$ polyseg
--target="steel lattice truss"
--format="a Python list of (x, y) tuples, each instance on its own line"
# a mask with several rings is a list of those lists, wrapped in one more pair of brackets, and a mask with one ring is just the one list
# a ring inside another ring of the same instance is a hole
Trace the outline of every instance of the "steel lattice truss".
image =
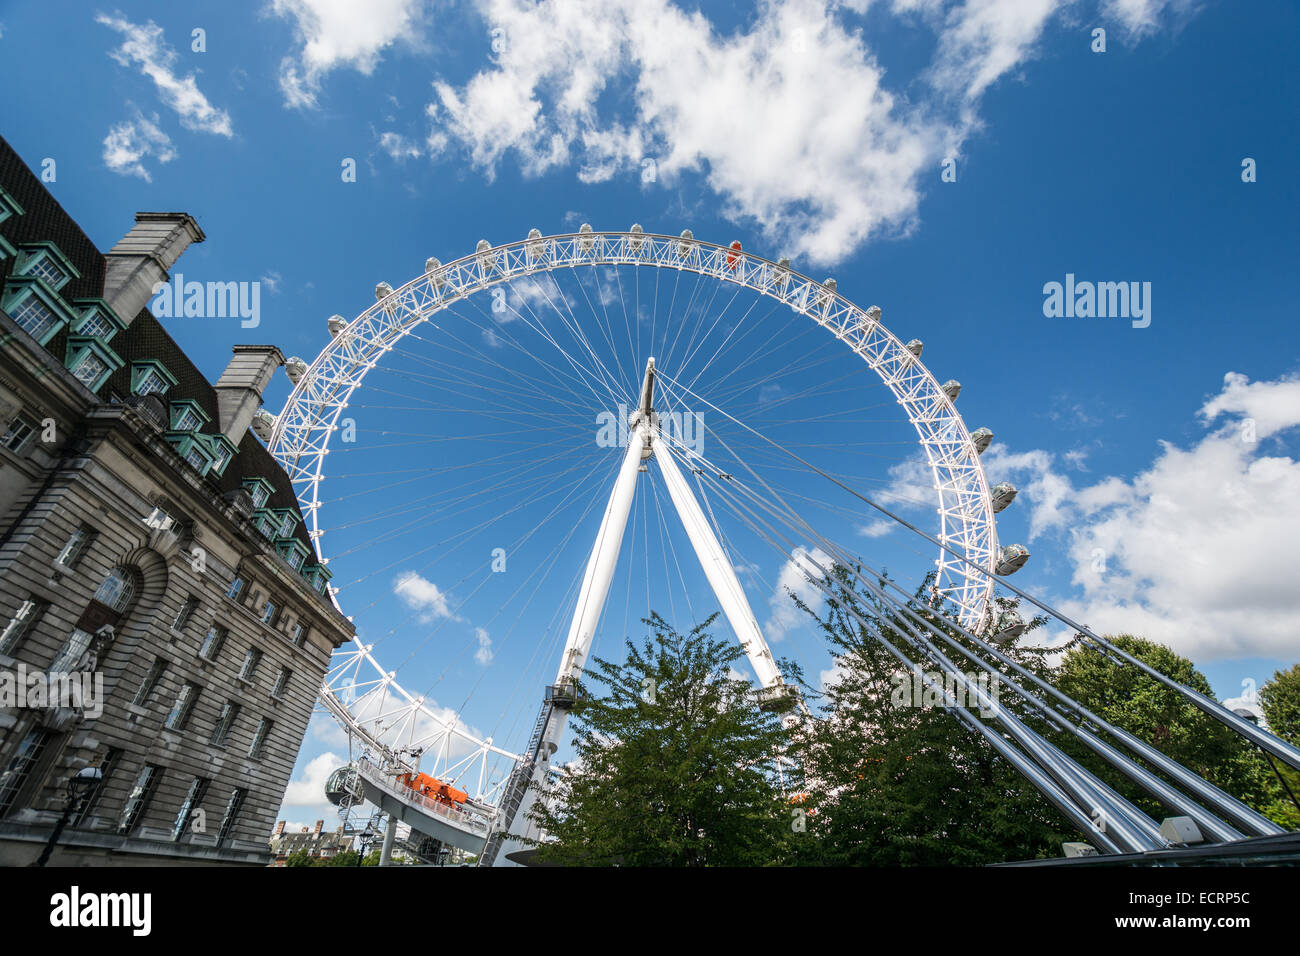
[[(974, 442), (953, 402), (917, 356), (881, 323), (879, 309), (861, 309), (822, 283), (762, 257), (690, 238), (631, 232), (582, 232), (487, 247), (485, 243), (473, 254), (444, 265), (430, 259), (426, 273), (390, 292), (381, 286), (382, 298), (341, 329), (300, 378), (274, 425), (268, 448), (288, 473), (304, 513), (317, 556), (325, 561), (318, 517), (330, 439), (367, 372), (409, 332), (445, 308), (493, 286), (532, 275), (581, 266), (640, 266), (682, 270), (738, 285), (778, 301), (822, 326), (858, 354), (889, 388), (913, 424), (933, 475), (940, 525), (938, 539), (971, 562), (970, 566), (943, 551), (937, 559), (936, 591), (956, 606), (955, 617), (968, 628), (979, 628), (992, 595), (998, 545), (992, 499)], [(383, 748), (371, 718), (360, 722), (352, 711), (363, 695), (379, 695), (385, 737), (400, 724), (405, 745), (445, 752), (447, 769), (465, 770), (463, 761), (513, 755), (464, 732), (409, 693), (358, 643), (341, 653), (321, 692), (327, 709), (363, 741)], [(463, 745), (471, 748), (470, 756), (450, 762)], [(480, 783), (479, 798), (491, 798)]]

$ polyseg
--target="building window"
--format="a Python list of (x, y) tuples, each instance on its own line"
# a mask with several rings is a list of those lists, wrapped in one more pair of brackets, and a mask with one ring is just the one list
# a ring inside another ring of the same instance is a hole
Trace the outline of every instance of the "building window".
[(153, 793), (160, 776), (159, 768), (153, 765), (145, 764), (140, 771), (123, 807), (119, 820), (118, 834), (127, 834), (133, 831), (141, 818)]
[(11, 312), (11, 316), (18, 325), (40, 342), (59, 324), (60, 319), (34, 295), (28, 295), (18, 308)]
[(74, 568), (84, 555), (96, 535), (95, 530), (83, 524), (73, 531), (57, 558), (56, 563), (67, 569)]
[(103, 579), (94, 596), (95, 600), (120, 614), (124, 612), (133, 598), (137, 587), (136, 574), (132, 569), (116, 565)]
[(226, 638), (228, 632), (224, 629), (213, 624), (208, 631), (198, 653), (201, 658), (210, 661), (215, 661)]
[(308, 631), (307, 626), (300, 621), (295, 624), (291, 640), (292, 644), (297, 647), (303, 647), (305, 643)]
[(232, 701), (227, 701), (221, 711), (209, 743), (214, 746), (224, 746), (232, 730), (241, 708), (239, 704)]
[(77, 328), (77, 334), (104, 339), (105, 336), (110, 336), (117, 331), (117, 326), (103, 313), (96, 311), (91, 311), (83, 320)]
[(181, 607), (172, 624), (172, 629), (177, 632), (183, 632), (199, 606), (199, 599), (190, 596)]
[(264, 506), (269, 498), (270, 494), (270, 489), (264, 484), (260, 482), (254, 482), (247, 486), (255, 508), (260, 508)]
[(289, 668), (285, 667), (280, 669), (271, 692), (271, 697), (278, 699), (282, 698), (287, 688), (293, 673)]
[(89, 349), (83, 349), (80, 356), (71, 368), (72, 374), (88, 388), (93, 390), (97, 388), (102, 378), (109, 370), (107, 364), (104, 362)]
[(257, 669), (263, 656), (262, 652), (255, 648), (251, 648), (247, 651), (238, 676), (239, 680), (249, 681), (253, 681)]
[(23, 602), (0, 635), (0, 654), (10, 655), (43, 614), (49, 605), (45, 602), (33, 598)]
[(93, 635), (79, 628), (75, 628), (48, 669), (49, 673), (68, 673), (79, 667), (85, 659), (93, 640)]
[(195, 410), (187, 405), (173, 406), (173, 431), (194, 431), (202, 427), (203, 421)]
[(10, 421), (3, 435), (0, 439), (0, 445), (17, 455), (25, 451), (37, 430), (37, 426), (35, 422), (23, 415), (19, 415)]
[(185, 457), (185, 461), (193, 468), (201, 473), (209, 466), (209, 461), (206, 455), (202, 453), (197, 446), (192, 446), (190, 450)]
[(148, 368), (141, 373), (134, 390), (136, 394), (143, 396), (153, 394), (163, 394), (168, 390), (169, 384), (156, 369)]
[(268, 599), (263, 608), (261, 616), (262, 622), (272, 626), (276, 623), (279, 610), (276, 604)]
[(48, 254), (38, 254), (35, 258), (31, 259), (23, 273), (43, 279), (51, 288), (58, 290), (71, 276)]
[(80, 827), (94, 813), (103, 794), (108, 780), (121, 756), (121, 751), (113, 748), (107, 748), (98, 766), (100, 773), (100, 778), (83, 800), (80, 811), (77, 816), (74, 825)]
[(247, 791), (240, 788), (233, 788), (226, 806), (217, 836), (217, 846), (222, 845), (232, 834), (236, 820), (243, 804)]
[(195, 777), (181, 806), (173, 826), (172, 837), (173, 842), (179, 841), (184, 834), (185, 829), (194, 810), (202, 801), (210, 781), (200, 777)]
[(0, 777), (0, 817), (5, 816), (13, 807), (22, 789), (30, 778), (45, 749), (51, 734), (41, 729), (33, 729), (26, 734), (4, 772)]
[(146, 706), (154, 691), (160, 682), (168, 662), (162, 657), (155, 659), (149, 669), (132, 702), (134, 706), (142, 707)]
[(261, 755), (267, 737), (273, 725), (272, 721), (266, 718), (262, 718), (254, 735), (253, 740), (248, 753), (249, 759), (259, 759)]
[(234, 577), (231, 582), (225, 593), (226, 597), (232, 600), (238, 601), (243, 591), (245, 584), (242, 578)]
[(287, 556), (287, 561), (290, 567), (295, 571), (300, 569), (304, 561), (305, 557), (298, 549), (292, 549)]
[(199, 688), (195, 684), (188, 682), (183, 684), (164, 725), (167, 729), (179, 732), (183, 731), (199, 694)]
[(295, 523), (295, 517), (291, 514), (287, 514), (283, 516), (279, 529), (279, 537), (289, 537), (293, 534)]

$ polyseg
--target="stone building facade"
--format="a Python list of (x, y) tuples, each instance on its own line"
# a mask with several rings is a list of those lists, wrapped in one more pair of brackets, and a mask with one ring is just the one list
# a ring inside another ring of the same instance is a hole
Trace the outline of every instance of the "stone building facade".
[[(236, 346), (227, 370), (211, 385), (148, 309), (153, 292), (188, 246), (205, 238), (194, 218), (182, 213), (140, 213), (133, 228), (105, 255), (98, 250), (6, 142), (0, 144), (0, 866), (34, 861), (62, 816), (68, 818), (51, 864), (267, 864), (268, 841), (332, 651), (354, 634), (328, 597), (328, 570), (316, 562), (289, 479), (255, 435), (262, 393), (284, 359), (273, 345)], [(88, 796), (70, 801), (68, 781), (80, 771), (91, 776)]]

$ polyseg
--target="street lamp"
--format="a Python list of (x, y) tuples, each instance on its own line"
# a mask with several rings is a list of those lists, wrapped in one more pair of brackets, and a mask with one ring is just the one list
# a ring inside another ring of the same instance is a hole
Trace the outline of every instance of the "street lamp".
[(60, 836), (74, 813), (80, 809), (84, 801), (100, 784), (103, 776), (101, 767), (87, 767), (80, 770), (68, 780), (65, 807), (51, 834), (50, 838), (38, 859), (31, 865), (43, 868), (48, 862)]
[(356, 865), (360, 867), (371, 845), (376, 841), (377, 835), (369, 823), (358, 838), (358, 841), (361, 848)]

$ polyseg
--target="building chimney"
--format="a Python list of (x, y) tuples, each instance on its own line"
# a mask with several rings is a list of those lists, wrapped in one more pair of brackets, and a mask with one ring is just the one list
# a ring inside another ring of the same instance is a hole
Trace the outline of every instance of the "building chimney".
[(323, 826), (323, 820), (316, 821), (314, 832), (313, 835), (319, 836), (322, 830)]
[(283, 835), (286, 825), (286, 821), (280, 820), (282, 821), (278, 821), (274, 832), (274, 836), (279, 837)]
[(135, 215), (136, 225), (107, 253), (103, 298), (128, 326), (153, 297), (156, 284), (168, 281), (171, 267), (190, 244), (204, 241), (204, 233), (192, 216), (182, 213), (140, 212)]
[(276, 369), (285, 363), (285, 358), (277, 347), (269, 345), (238, 345), (233, 348), (234, 356), (215, 385), (218, 402), (219, 429), (234, 445), (238, 446), (262, 403), (262, 395)]

